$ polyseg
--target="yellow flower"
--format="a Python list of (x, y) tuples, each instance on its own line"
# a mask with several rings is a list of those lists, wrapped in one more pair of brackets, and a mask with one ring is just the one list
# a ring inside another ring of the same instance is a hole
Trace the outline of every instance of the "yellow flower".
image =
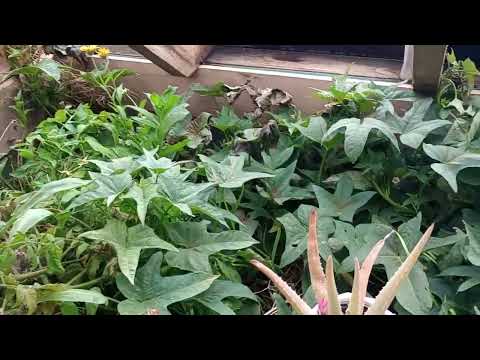
[(98, 46), (96, 45), (85, 45), (80, 47), (80, 51), (85, 52), (88, 54), (93, 54), (98, 50)]
[(110, 50), (107, 48), (98, 48), (96, 53), (97, 53), (98, 57), (99, 55), (100, 57), (105, 59), (106, 58), (110, 55)]

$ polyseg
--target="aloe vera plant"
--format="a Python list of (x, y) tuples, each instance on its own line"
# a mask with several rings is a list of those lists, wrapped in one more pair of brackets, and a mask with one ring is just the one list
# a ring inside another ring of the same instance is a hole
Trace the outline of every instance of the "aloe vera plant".
[[(310, 212), (309, 225), (309, 230), (307, 242), (308, 265), (313, 289), (317, 305), (312, 308), (279, 276), (265, 265), (255, 259), (249, 262), (270, 279), (296, 312), (303, 315), (344, 315), (340, 302), (333, 271), (333, 259), (330, 254), (326, 262), (326, 273), (323, 269), (320, 258), (318, 248), (316, 224), (317, 218), (316, 210), (314, 209)], [(366, 312), (364, 311), (368, 282), (372, 268), (383, 247), (385, 242), (395, 231), (392, 231), (374, 245), (362, 264), (355, 257), (355, 269), (352, 292), (345, 314), (350, 315), (383, 315), (391, 304), (402, 282), (409, 274), (429, 239), (434, 227), (433, 223), (426, 231), (406, 259), (379, 293)]]

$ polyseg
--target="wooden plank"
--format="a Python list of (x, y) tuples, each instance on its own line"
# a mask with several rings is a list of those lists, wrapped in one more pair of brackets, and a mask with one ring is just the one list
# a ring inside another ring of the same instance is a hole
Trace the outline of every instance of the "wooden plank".
[(207, 45), (129, 45), (130, 47), (138, 52), (158, 66), (172, 75), (189, 77), (195, 72), (202, 61), (208, 54), (212, 50), (213, 46)]
[(431, 95), (435, 94), (438, 88), (441, 74), (442, 73), (445, 56), (447, 48), (447, 45), (414, 45), (413, 74), (413, 82), (414, 90), (425, 95)]
[(349, 74), (353, 76), (358, 76), (392, 80), (398, 80), (403, 62), (397, 60), (375, 59), (371, 58), (335, 55), (306, 52), (244, 48), (225, 47), (217, 46), (205, 60), (205, 64), (245, 66), (271, 69), (333, 74), (344, 74), (350, 67)]

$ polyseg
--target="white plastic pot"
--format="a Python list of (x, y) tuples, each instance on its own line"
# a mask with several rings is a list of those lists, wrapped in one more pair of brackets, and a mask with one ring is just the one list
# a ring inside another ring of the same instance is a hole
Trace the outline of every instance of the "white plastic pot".
[[(351, 293), (341, 293), (338, 298), (340, 303), (340, 305), (348, 305), (350, 301), (351, 297)], [(364, 305), (367, 309), (368, 308), (374, 304), (375, 299), (367, 297), (366, 297), (364, 301)], [(313, 312), (318, 315), (318, 304), (313, 308)], [(387, 310), (384, 315), (395, 315), (395, 314)]]

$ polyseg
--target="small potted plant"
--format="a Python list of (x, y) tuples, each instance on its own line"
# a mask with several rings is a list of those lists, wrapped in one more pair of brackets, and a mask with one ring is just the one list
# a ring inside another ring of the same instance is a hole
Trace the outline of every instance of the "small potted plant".
[(257, 260), (250, 260), (251, 264), (271, 280), (283, 296), (290, 304), (296, 313), (304, 315), (393, 315), (388, 309), (394, 298), (402, 282), (409, 274), (429, 239), (434, 227), (434, 223), (429, 227), (405, 260), (379, 293), (375, 299), (366, 297), (368, 281), (373, 266), (387, 238), (394, 233), (393, 231), (375, 245), (365, 259), (361, 266), (355, 257), (355, 269), (353, 285), (351, 293), (338, 294), (334, 276), (332, 255), (328, 257), (326, 264), (326, 274), (323, 270), (320, 259), (318, 248), (316, 226), (317, 217), (316, 210), (312, 210), (309, 221), (309, 231), (307, 243), (308, 263), (312, 286), (317, 304), (312, 308), (279, 276), (269, 268)]

